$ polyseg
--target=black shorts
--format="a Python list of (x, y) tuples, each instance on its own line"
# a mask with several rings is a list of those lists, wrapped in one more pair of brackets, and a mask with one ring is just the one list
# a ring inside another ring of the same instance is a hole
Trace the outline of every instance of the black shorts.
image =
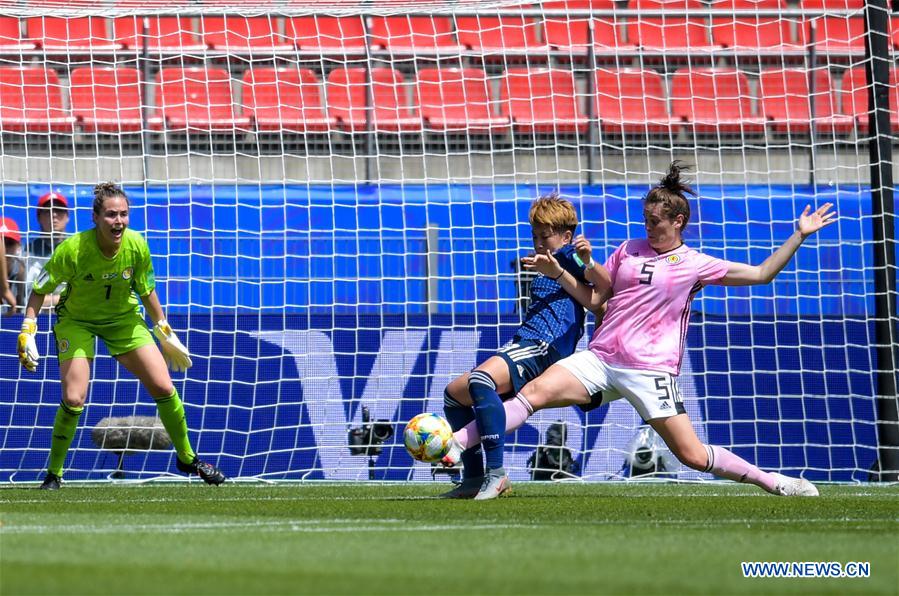
[(511, 393), (502, 397), (511, 397), (518, 393), (524, 385), (536, 378), (561, 358), (556, 349), (546, 342), (540, 340), (522, 339), (508, 344), (500, 349), (497, 353), (507, 364), (513, 389)]

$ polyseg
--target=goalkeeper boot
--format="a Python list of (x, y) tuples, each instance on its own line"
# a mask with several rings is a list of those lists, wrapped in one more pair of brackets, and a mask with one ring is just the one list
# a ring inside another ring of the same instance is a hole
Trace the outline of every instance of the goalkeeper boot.
[(215, 485), (220, 485), (225, 482), (226, 478), (223, 473), (211, 464), (201, 461), (196, 455), (190, 464), (186, 464), (176, 457), (176, 461), (177, 469), (182, 472), (189, 475), (199, 475), (202, 480), (208, 484)]
[(511, 484), (508, 477), (505, 472), (504, 468), (496, 468), (498, 469), (488, 470), (479, 492), (474, 498), (474, 500), (488, 500), (497, 498), (508, 493), (511, 489)]
[(775, 488), (776, 494), (783, 496), (801, 496), (812, 497), (820, 495), (817, 489), (811, 482), (802, 478), (791, 478), (778, 473), (772, 473), (777, 479), (777, 484)]
[(449, 491), (439, 495), (439, 498), (452, 499), (473, 499), (479, 492), (484, 481), (485, 476), (477, 476), (470, 478), (463, 478), (462, 481)]
[(41, 490), (59, 490), (61, 486), (61, 478), (58, 476), (48, 471), (42, 483), (39, 488)]

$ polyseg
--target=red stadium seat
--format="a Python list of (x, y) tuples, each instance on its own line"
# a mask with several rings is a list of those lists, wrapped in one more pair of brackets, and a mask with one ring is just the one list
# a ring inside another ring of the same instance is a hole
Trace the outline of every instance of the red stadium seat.
[(800, 8), (807, 10), (855, 10), (864, 8), (864, 0), (801, 0), (800, 4)]
[[(164, 50), (195, 53), (204, 51), (206, 46), (198, 41), (193, 30), (190, 17), (128, 16), (114, 19), (113, 24), (115, 41), (125, 48), (133, 50), (141, 50), (145, 44), (152, 53)], [(144, 18), (148, 19), (147, 37), (143, 34)]]
[(9, 16), (0, 16), (0, 53), (16, 53), (27, 50), (31, 50), (35, 47), (34, 43), (23, 41), (20, 28), (20, 22), (18, 18)]
[(36, 67), (0, 67), (0, 130), (7, 132), (31, 133), (38, 132), (72, 132), (74, 120), (64, 109), (60, 82), (55, 70)]
[(654, 70), (624, 68), (620, 69), (598, 70), (596, 74), (596, 113), (603, 131), (613, 134), (623, 135), (650, 134), (668, 134), (677, 128), (681, 122), (670, 117), (667, 109), (666, 96), (661, 76)]
[[(845, 72), (842, 81), (842, 113), (856, 119), (858, 130), (866, 134), (869, 126), (868, 97), (867, 81), (864, 67), (856, 67)], [(899, 129), (899, 69), (893, 68), (890, 72), (890, 97), (889, 95), (891, 128), (894, 135)]]
[[(771, 69), (761, 71), (759, 79), (760, 110), (762, 115), (767, 118), (776, 132), (785, 133), (808, 133), (810, 129), (810, 93), (808, 77), (808, 71), (804, 69)], [(825, 134), (846, 134), (851, 132), (854, 126), (853, 118), (840, 114), (836, 108), (836, 99), (828, 68), (818, 68), (815, 73), (815, 114), (814, 123), (816, 131)]]
[[(642, 49), (654, 52), (685, 54), (710, 52), (720, 48), (711, 45), (709, 31), (703, 18), (668, 17), (662, 18), (646, 18), (638, 17), (636, 21), (629, 23), (629, 39)], [(664, 10), (679, 11), (702, 8), (702, 4), (697, 0), (631, 0), (629, 8), (637, 10)]]
[(111, 39), (108, 33), (106, 19), (101, 17), (77, 17), (71, 18), (46, 16), (44, 17), (34, 17), (27, 19), (27, 39), (34, 42), (39, 48), (49, 52), (82, 52), (86, 53), (111, 52), (121, 47)]
[(891, 19), (891, 42), (893, 47), (897, 50), (899, 50), (899, 17), (895, 17)]
[(711, 8), (718, 10), (776, 10), (786, 8), (786, 2), (783, 0), (712, 0)]
[(366, 50), (364, 24), (361, 16), (336, 17), (332, 16), (316, 15), (312, 16), (290, 17), (285, 21), (285, 35), (288, 40), (292, 40), (296, 47), (302, 50), (308, 50), (322, 52), (338, 52), (348, 54), (364, 54)]
[[(418, 131), (422, 130), (422, 122), (420, 117), (414, 115), (410, 110), (402, 75), (391, 68), (376, 68), (371, 70), (373, 119), (372, 128), (379, 132), (395, 132)], [(335, 69), (329, 74), (327, 87), (328, 111), (330, 116), (338, 121), (342, 129), (352, 132), (364, 131), (367, 127), (366, 97), (367, 93), (365, 69), (361, 67)]]
[(268, 53), (293, 49), (293, 45), (288, 45), (286, 41), (277, 31), (277, 18), (269, 16), (242, 17), (238, 16), (202, 16), (200, 23), (201, 36), (204, 42), (211, 49), (228, 52), (239, 53)]
[(482, 70), (470, 68), (453, 68), (437, 69), (432, 68), (418, 70), (417, 93), (422, 116), (431, 130), (443, 131), (479, 133), (498, 133), (507, 131), (509, 122), (506, 117), (493, 115), (488, 82)]
[(766, 121), (762, 118), (755, 117), (752, 113), (748, 82), (745, 75), (736, 69), (724, 68), (701, 68), (699, 69), (682, 69), (676, 72), (672, 79), (671, 91), (673, 115), (681, 118), (698, 134), (735, 133), (760, 134), (764, 132)]
[[(712, 38), (714, 43), (737, 52), (753, 55), (767, 54), (777, 56), (790, 53), (804, 56), (805, 48), (793, 42), (791, 23), (788, 19), (766, 16), (764, 17), (713, 17), (712, 22)], [(786, 4), (781, 0), (716, 0), (712, 5), (713, 9), (724, 11), (731, 10), (763, 10), (768, 11), (786, 9)]]
[[(863, 17), (824, 17), (813, 21), (816, 23), (815, 46), (819, 53), (841, 55), (863, 55), (865, 50), (865, 26)], [(810, 30), (812, 23), (808, 20), (800, 29), (800, 43), (806, 45), (811, 38)]]
[(546, 47), (538, 41), (537, 28), (537, 23), (534, 19), (517, 16), (504, 16), (497, 17), (489, 16), (457, 17), (456, 24), (458, 38), (460, 45), (472, 50), (483, 52), (498, 52), (512, 50), (538, 50)]
[(273, 132), (282, 131), (301, 133), (326, 132), (332, 129), (337, 121), (333, 118), (326, 116), (322, 99), (321, 81), (310, 69), (284, 68), (256, 68), (245, 71), (243, 79), (243, 114), (254, 124), (257, 131)]
[(138, 71), (132, 68), (90, 67), (82, 67), (72, 71), (70, 79), (72, 114), (85, 132), (116, 133), (141, 132), (143, 125), (140, 78)]
[(510, 118), (515, 132), (543, 134), (561, 133), (568, 134), (586, 132), (590, 121), (583, 116), (578, 104), (574, 78), (571, 70), (512, 68), (506, 72), (500, 86), (500, 98), (504, 111)]
[[(559, 50), (576, 54), (585, 54), (589, 42), (588, 19), (573, 17), (569, 18), (551, 17), (547, 16), (544, 23), (544, 39), (548, 45)], [(593, 44), (595, 49), (602, 51), (633, 51), (636, 46), (624, 42), (619, 21), (612, 17), (598, 17), (593, 20)], [(543, 3), (543, 9), (562, 10), (567, 8), (582, 10), (590, 9), (599, 10), (613, 10), (615, 5), (613, 0), (569, 0)]]
[(393, 16), (387, 17), (377, 16), (372, 18), (371, 33), (372, 44), (398, 54), (437, 53), (452, 53), (459, 52), (463, 49), (457, 42), (454, 35), (452, 22), (448, 17), (436, 16)]
[(149, 120), (150, 127), (156, 130), (187, 131), (197, 130), (215, 132), (231, 131), (237, 128), (246, 128), (248, 122), (246, 118), (236, 118), (233, 110), (230, 77), (226, 70), (218, 68), (204, 68), (200, 67), (186, 68), (171, 67), (161, 69), (157, 75), (156, 84), (156, 115)]

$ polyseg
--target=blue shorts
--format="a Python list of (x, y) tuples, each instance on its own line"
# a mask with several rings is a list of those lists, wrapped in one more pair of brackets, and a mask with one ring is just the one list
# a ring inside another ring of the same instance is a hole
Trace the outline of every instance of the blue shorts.
[(511, 393), (502, 397), (509, 397), (518, 393), (523, 386), (540, 375), (552, 365), (561, 359), (557, 350), (548, 343), (540, 340), (522, 339), (508, 344), (500, 349), (496, 354), (507, 363), (513, 388)]

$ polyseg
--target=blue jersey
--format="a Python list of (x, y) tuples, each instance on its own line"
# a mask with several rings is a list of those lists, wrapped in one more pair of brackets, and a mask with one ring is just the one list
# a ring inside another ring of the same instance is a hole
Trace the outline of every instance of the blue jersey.
[[(530, 285), (530, 303), (523, 322), (516, 333), (514, 341), (525, 339), (540, 340), (548, 343), (564, 358), (574, 353), (584, 330), (585, 309), (555, 281), (543, 275), (538, 275)], [(578, 259), (573, 245), (565, 245), (554, 254), (560, 265), (579, 281), (586, 283), (584, 267)]]

